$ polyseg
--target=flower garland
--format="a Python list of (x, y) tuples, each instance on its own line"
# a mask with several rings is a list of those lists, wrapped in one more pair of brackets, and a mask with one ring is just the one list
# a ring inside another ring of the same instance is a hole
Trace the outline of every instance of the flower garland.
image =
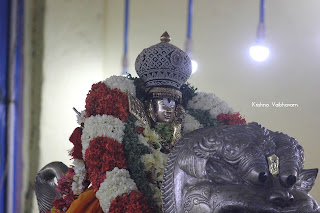
[(188, 109), (198, 109), (206, 111), (210, 111), (209, 112), (212, 117), (215, 117), (222, 113), (224, 113), (228, 114), (233, 113), (233, 110), (229, 105), (214, 94), (210, 93), (198, 92), (192, 99), (188, 101)]
[[(130, 159), (127, 154), (131, 152), (126, 151), (126, 157), (124, 150), (129, 147), (128, 134), (125, 138), (125, 129), (127, 133), (130, 128), (126, 128), (127, 123), (123, 122), (129, 119), (128, 102), (126, 93), (130, 93), (135, 94), (135, 88), (133, 82), (126, 78), (113, 76), (105, 81), (94, 84), (88, 94), (86, 100), (86, 108), (78, 117), (78, 122), (83, 128), (77, 127), (69, 140), (75, 145), (70, 154), (75, 159), (74, 164), (75, 173), (68, 179), (62, 179), (61, 186), (66, 185), (71, 189), (69, 195), (77, 195), (85, 190), (84, 179), (89, 179), (104, 212), (108, 212), (113, 200), (119, 200), (119, 195), (122, 199), (126, 199), (132, 203), (131, 208), (125, 207), (130, 212), (138, 212), (142, 209), (146, 212), (150, 212), (150, 207), (144, 194), (138, 191), (136, 183), (131, 177), (136, 175), (131, 175), (127, 169), (127, 161), (130, 170), (135, 171), (131, 166)], [(65, 212), (70, 205), (64, 207), (60, 206), (54, 208)], [(148, 153), (148, 147), (144, 146), (146, 150), (140, 154)], [(119, 203), (115, 206), (115, 210), (119, 208)], [(138, 155), (134, 153), (131, 158)], [(139, 157), (136, 162), (141, 162)], [(137, 132), (135, 127), (133, 122), (134, 130)], [(127, 147), (125, 149), (122, 143)]]
[(123, 122), (119, 119), (109, 115), (96, 115), (85, 119), (84, 126), (81, 138), (82, 144), (82, 152), (84, 160), (85, 158), (85, 153), (89, 147), (90, 141), (94, 139), (96, 137), (102, 136), (114, 139), (120, 143), (122, 143), (122, 140), (124, 135), (124, 131), (125, 127)]
[(87, 174), (84, 161), (79, 159), (76, 159), (73, 161), (74, 167), (73, 166), (74, 173), (72, 185), (72, 190), (75, 195), (77, 195), (81, 194), (84, 190), (83, 190), (85, 187), (84, 183), (87, 177)]
[[(127, 168), (132, 170), (130, 162), (130, 156), (125, 156), (127, 144), (124, 137), (125, 133), (128, 129), (124, 122), (129, 117), (127, 92), (134, 94), (133, 90), (134, 86), (132, 82), (124, 77), (120, 77), (112, 76), (111, 78), (93, 85), (86, 98), (86, 118), (84, 122), (84, 126), (83, 133), (81, 138), (82, 142), (82, 151), (86, 164), (89, 179), (104, 212), (108, 212), (112, 201), (118, 196), (129, 196), (131, 192), (137, 190), (137, 186), (134, 180), (134, 175), (130, 175)], [(135, 209), (130, 209), (130, 211), (135, 211)], [(116, 87), (118, 83), (120, 88)], [(141, 205), (147, 205), (146, 203)]]
[(83, 126), (84, 121), (85, 119), (86, 111), (84, 110), (80, 112), (81, 113), (76, 115), (77, 119), (77, 123), (81, 126)]
[(108, 213), (111, 205), (111, 203), (116, 197), (121, 196), (121, 195), (126, 196), (132, 191), (137, 190), (137, 187), (135, 183), (130, 177), (130, 176), (129, 172), (125, 169), (120, 169), (116, 167), (111, 171), (106, 173), (107, 178), (105, 180), (101, 185), (99, 190), (97, 191), (96, 196), (99, 200), (100, 201), (100, 205), (102, 208), (104, 212)]
[(131, 115), (126, 121), (125, 135), (123, 141), (124, 152), (127, 162), (128, 169), (130, 173), (131, 177), (135, 182), (139, 191), (145, 195), (148, 199), (148, 201), (150, 208), (155, 209), (155, 201), (151, 198), (153, 198), (153, 192), (149, 184), (146, 171), (144, 171), (144, 166), (141, 160), (142, 156), (150, 153), (150, 147), (143, 144), (139, 142), (142, 135), (140, 135), (138, 129), (136, 125), (138, 123), (135, 117)]
[(92, 184), (93, 190), (98, 191), (101, 183), (105, 180), (106, 176), (106, 172), (111, 171), (116, 167), (123, 169), (127, 168), (126, 164), (126, 160), (124, 156), (122, 144), (115, 140), (111, 138), (103, 137), (96, 137), (90, 142), (90, 146), (86, 152), (85, 156), (88, 175), (88, 177)]
[(183, 129), (183, 133), (187, 133), (192, 131), (203, 127), (203, 125), (191, 115), (187, 113), (185, 117), (184, 123), (183, 124), (184, 128)]
[[(127, 94), (131, 93), (143, 102), (145, 96), (143, 82), (139, 78), (112, 76), (104, 81), (92, 85), (86, 99), (86, 109), (77, 116), (78, 124), (82, 126), (75, 129), (69, 140), (75, 145), (69, 154), (75, 159), (72, 176), (62, 181), (61, 186), (68, 184), (71, 192), (64, 197), (75, 197), (87, 189), (86, 181), (89, 180), (104, 212), (161, 212), (162, 203), (161, 196), (161, 187), (167, 155), (160, 150), (162, 141), (170, 142), (171, 138), (168, 134), (170, 129), (168, 125), (160, 125), (153, 129), (143, 125), (133, 116), (129, 114)], [(184, 99), (182, 103), (187, 112), (183, 125), (183, 134), (206, 126), (244, 124), (245, 120), (237, 113), (233, 114), (232, 108), (225, 102), (213, 94), (197, 93), (195, 88), (185, 83), (181, 88)], [(54, 207), (65, 212), (72, 199), (68, 199), (68, 205)]]
[(130, 212), (133, 212), (130, 210), (135, 209), (136, 212), (143, 213), (149, 213), (151, 212), (147, 205), (146, 206), (147, 201), (146, 197), (141, 193), (137, 190), (130, 192), (130, 194), (124, 193), (124, 196), (117, 196), (111, 203), (109, 210), (110, 213)]
[(246, 124), (246, 120), (245, 119), (241, 117), (240, 113), (230, 114), (224, 114), (222, 113), (217, 116), (217, 120), (221, 123), (225, 125), (229, 125), (242, 124)]
[(59, 192), (61, 196), (59, 199), (57, 198), (52, 202), (53, 208), (53, 210), (51, 211), (59, 213), (60, 212), (66, 212), (68, 208), (69, 208), (71, 204), (77, 197), (78, 196), (74, 195), (73, 191), (70, 191), (74, 174), (74, 172), (73, 168), (69, 168), (67, 173), (66, 175), (62, 175), (60, 179), (58, 181), (57, 191)]
[(113, 89), (119, 89), (121, 92), (126, 93), (130, 93), (134, 96), (136, 96), (136, 88), (133, 82), (133, 80), (131, 80), (128, 78), (116, 76), (112, 76), (108, 78), (102, 82), (107, 85), (108, 88)]
[(98, 82), (100, 83), (93, 84), (91, 89), (88, 94), (86, 100), (86, 116), (87, 118), (93, 115), (111, 115), (120, 120), (124, 122), (129, 115), (128, 106), (128, 100), (126, 94), (122, 92), (118, 89), (111, 89), (107, 87), (107, 85), (102, 82)]
[(161, 186), (163, 179), (164, 171), (167, 160), (168, 155), (160, 151), (160, 149), (152, 149), (152, 153), (148, 154), (142, 156), (141, 161), (143, 162), (144, 166), (144, 171), (148, 171), (148, 176), (149, 186), (150, 186), (153, 193), (153, 198), (159, 207), (159, 209), (162, 205), (161, 192)]

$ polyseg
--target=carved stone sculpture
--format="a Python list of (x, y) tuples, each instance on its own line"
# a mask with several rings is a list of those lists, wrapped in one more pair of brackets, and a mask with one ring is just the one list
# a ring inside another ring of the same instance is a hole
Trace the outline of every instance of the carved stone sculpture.
[(36, 194), (39, 211), (40, 212), (49, 212), (52, 207), (52, 203), (55, 198), (55, 197), (60, 198), (60, 193), (54, 189), (56, 189), (55, 179), (57, 180), (68, 171), (68, 167), (64, 164), (61, 162), (51, 162), (41, 169), (38, 173), (35, 179), (34, 189)]
[(273, 132), (262, 127), (256, 123), (251, 123), (247, 125), (239, 125), (212, 127), (196, 130), (186, 135), (176, 143), (175, 147), (169, 156), (165, 171), (162, 189), (163, 209), (165, 213), (200, 213), (204, 212), (223, 213), (233, 212), (238, 213), (292, 213), (307, 213), (320, 212), (318, 204), (308, 193), (311, 189), (318, 173), (318, 169), (303, 169), (304, 161), (304, 153), (303, 149), (294, 138), (279, 132)]

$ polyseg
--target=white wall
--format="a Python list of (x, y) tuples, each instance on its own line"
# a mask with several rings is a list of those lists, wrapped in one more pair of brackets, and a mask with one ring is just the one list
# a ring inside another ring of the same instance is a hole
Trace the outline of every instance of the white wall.
[[(103, 79), (104, 41), (104, 0), (98, 0), (92, 1), (88, 0), (46, 0), (44, 39), (44, 47), (43, 82), (40, 137), (40, 168), (53, 161), (61, 161), (68, 165), (72, 163), (68, 154), (68, 150), (72, 149), (72, 145), (68, 139), (74, 129), (77, 125), (75, 112), (71, 109), (74, 107), (80, 111), (84, 109), (86, 95), (92, 84)], [(37, 211), (35, 206), (33, 212)]]
[[(267, 41), (270, 45), (271, 55), (270, 59), (264, 63), (256, 63), (249, 58), (248, 49), (255, 40), (258, 18), (259, 0), (226, 0), (222, 1), (203, 0), (194, 2), (194, 21), (193, 30), (194, 58), (199, 60), (199, 71), (191, 77), (190, 82), (197, 87), (199, 91), (212, 92), (228, 102), (235, 110), (240, 112), (249, 121), (256, 121), (268, 128), (275, 131), (281, 131), (297, 139), (305, 150), (305, 168), (320, 168), (320, 146), (318, 134), (320, 130), (320, 118), (319, 114), (320, 104), (320, 83), (320, 30), (319, 26), (320, 14), (318, 10), (320, 6), (320, 1), (315, 0), (303, 1), (296, 0), (266, 1), (265, 21)], [(171, 36), (173, 44), (183, 49), (186, 35), (187, 16), (187, 1), (168, 1), (132, 0), (130, 8), (129, 67), (130, 72), (134, 75), (134, 64), (136, 56), (145, 48), (159, 42), (160, 36), (166, 29)], [(111, 70), (121, 73), (120, 61), (123, 49), (123, 1), (116, 1), (108, 0), (106, 6), (106, 33), (105, 66), (107, 71)], [(252, 102), (270, 103), (273, 101), (299, 104), (299, 108), (252, 108)], [(320, 203), (320, 178), (318, 178), (311, 193)]]
[(80, 111), (84, 109), (86, 95), (93, 83), (101, 80), (103, 76), (103, 67), (104, 51), (103, 47), (104, 33), (104, 2), (101, 0), (93, 2), (89, 0), (64, 0), (54, 1), (48, 0), (46, 3), (45, 28), (44, 37), (45, 37), (44, 62), (44, 76), (42, 100), (41, 135), (41, 164), (42, 166), (54, 160), (59, 160), (64, 162), (70, 164), (68, 153), (66, 151), (73, 146), (68, 140), (74, 128), (78, 126), (76, 122), (76, 115), (72, 108), (74, 107)]

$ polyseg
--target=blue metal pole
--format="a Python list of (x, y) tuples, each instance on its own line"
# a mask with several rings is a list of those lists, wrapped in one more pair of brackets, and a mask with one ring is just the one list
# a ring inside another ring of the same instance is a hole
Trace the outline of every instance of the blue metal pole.
[(127, 55), (128, 49), (128, 35), (129, 19), (129, 0), (125, 0), (125, 18), (124, 22), (125, 20), (124, 27), (124, 55)]
[(22, 140), (23, 106), (23, 36), (23, 31), (24, 21), (23, 16), (24, 10), (23, 0), (10, 0), (10, 28), (9, 47), (8, 82), (8, 100), (7, 123), (7, 135), (6, 142), (8, 151), (7, 156), (8, 172), (7, 185), (6, 206), (7, 212), (20, 212), (21, 204), (22, 176)]
[(264, 23), (264, 11), (265, 7), (264, 0), (261, 0), (260, 3), (260, 20), (259, 18), (260, 23)]
[(265, 38), (265, 28), (264, 19), (265, 3), (264, 5), (265, 1), (264, 0), (260, 0), (260, 14), (258, 27), (257, 32), (257, 39), (258, 43), (264, 42)]
[(7, 189), (6, 184), (7, 186), (7, 173), (6, 166), (7, 162), (6, 158), (7, 154), (6, 150), (7, 150), (6, 142), (7, 134), (6, 135), (7, 127), (7, 106), (8, 92), (7, 88), (8, 86), (7, 82), (8, 76), (8, 58), (9, 56), (8, 51), (9, 45), (8, 47), (9, 41), (9, 18), (10, 12), (9, 0), (1, 0), (0, 3), (0, 64), (0, 213), (5, 213), (6, 209), (6, 205), (7, 199), (6, 200)]
[(129, 19), (129, 0), (125, 0), (124, 20), (124, 52), (122, 60), (122, 75), (127, 75), (128, 73), (128, 41), (128, 37)]
[(188, 18), (187, 33), (187, 38), (189, 39), (191, 38), (192, 30), (192, 25), (193, 9), (193, 0), (189, 0), (188, 7)]

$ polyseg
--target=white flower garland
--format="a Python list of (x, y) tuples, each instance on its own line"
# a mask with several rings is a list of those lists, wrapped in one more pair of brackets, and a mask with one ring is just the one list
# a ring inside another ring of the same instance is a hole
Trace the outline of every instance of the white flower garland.
[(122, 140), (124, 135), (124, 131), (125, 127), (123, 122), (119, 119), (109, 115), (98, 115), (94, 116), (90, 116), (90, 117), (85, 119), (84, 124), (84, 126), (81, 138), (82, 144), (82, 149), (83, 159), (85, 159), (85, 153), (88, 148), (89, 148), (90, 142), (92, 140), (97, 137), (103, 136), (105, 137), (112, 138), (116, 140), (120, 143), (122, 143)]
[(83, 122), (84, 123), (86, 112), (85, 110), (84, 110), (80, 112), (80, 115), (77, 114), (77, 122), (80, 126)]
[(188, 108), (195, 109), (209, 110), (213, 108), (219, 103), (221, 102), (221, 99), (220, 99), (214, 95), (216, 94), (210, 93), (198, 92), (192, 99), (188, 101)]
[(113, 201), (116, 197), (125, 193), (129, 193), (134, 190), (137, 190), (137, 187), (135, 183), (130, 177), (130, 175), (128, 171), (124, 169), (120, 169), (116, 166), (112, 171), (108, 172), (106, 172), (106, 178), (103, 183), (101, 183), (100, 187), (95, 196), (99, 199), (100, 205), (102, 209), (105, 213), (108, 213), (111, 205), (112, 199)]
[(192, 99), (188, 101), (188, 105), (187, 109), (199, 109), (209, 111), (209, 112), (212, 117), (212, 118), (216, 118), (219, 114), (223, 113), (225, 114), (229, 114), (233, 113), (233, 109), (224, 101), (222, 100), (214, 94), (210, 93), (198, 92)]
[(85, 166), (84, 161), (79, 159), (75, 159), (73, 162), (74, 167), (73, 168), (75, 175), (73, 176), (72, 189), (74, 193), (74, 194), (78, 195), (82, 193), (84, 188), (83, 183), (84, 180), (86, 179), (87, 173)]
[(184, 120), (183, 127), (183, 133), (187, 133), (192, 131), (203, 127), (203, 125), (201, 125), (199, 121), (194, 118), (194, 117), (187, 113)]
[(109, 87), (107, 88), (113, 89), (117, 88), (118, 89), (124, 93), (130, 93), (135, 96), (136, 94), (136, 90), (135, 86), (133, 82), (133, 80), (131, 80), (125, 77), (121, 76), (112, 76), (103, 81), (103, 83), (104, 83)]
[(220, 114), (222, 113), (227, 114), (232, 114), (234, 112), (232, 108), (225, 102), (222, 102), (219, 104), (214, 108), (209, 111), (210, 115), (214, 118), (215, 118)]

